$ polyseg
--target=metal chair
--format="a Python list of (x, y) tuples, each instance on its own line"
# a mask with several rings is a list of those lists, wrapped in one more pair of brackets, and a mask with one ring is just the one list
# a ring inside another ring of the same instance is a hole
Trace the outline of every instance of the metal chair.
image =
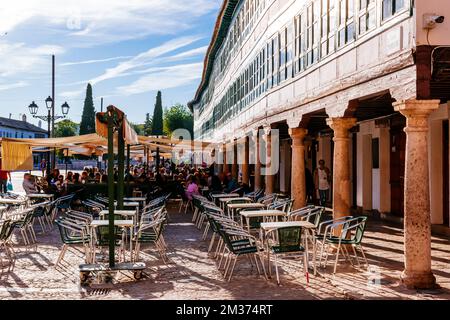
[[(309, 284), (309, 277), (307, 257), (305, 248), (301, 245), (302, 239), (301, 240), (302, 231), (302, 227), (287, 227), (285, 228), (281, 228), (274, 230), (269, 231), (266, 236), (268, 236), (275, 231), (277, 234), (277, 242), (273, 244), (269, 244), (269, 249), (271, 253), (275, 255), (275, 263), (277, 282), (280, 286), (280, 282), (278, 268), (278, 256), (280, 255), (301, 254), (303, 257), (303, 262), (306, 280)], [(269, 263), (269, 274), (271, 274), (271, 268)]]

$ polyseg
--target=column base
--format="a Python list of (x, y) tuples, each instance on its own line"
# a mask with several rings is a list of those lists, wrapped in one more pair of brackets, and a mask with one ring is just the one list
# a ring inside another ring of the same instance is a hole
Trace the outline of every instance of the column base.
[(436, 283), (436, 279), (434, 275), (430, 272), (410, 272), (403, 270), (401, 277), (401, 282), (409, 289), (436, 289), (441, 287)]

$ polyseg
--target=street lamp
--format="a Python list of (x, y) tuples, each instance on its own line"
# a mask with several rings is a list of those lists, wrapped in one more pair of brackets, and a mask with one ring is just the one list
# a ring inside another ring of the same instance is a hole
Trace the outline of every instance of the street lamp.
[(62, 113), (64, 117), (67, 116), (67, 115), (69, 111), (70, 107), (66, 101), (61, 107), (62, 111)]
[[(48, 122), (48, 134), (49, 138), (52, 137), (52, 133), (55, 129), (55, 120), (61, 119), (66, 117), (70, 108), (66, 101), (61, 107), (62, 116), (55, 115), (55, 55), (52, 55), (52, 95), (48, 97), (45, 101), (48, 112), (48, 116), (37, 116), (38, 108), (39, 108), (34, 101), (28, 107), (31, 114), (34, 118), (37, 118)], [(53, 167), (55, 167), (56, 152), (54, 147), (53, 154)], [(49, 174), (50, 168), (50, 151), (48, 154), (48, 165), (47, 170)]]
[(30, 113), (33, 117), (37, 114), (38, 108), (38, 107), (35, 102), (34, 100), (32, 103), (33, 104), (30, 104), (28, 108), (29, 108)]
[[(45, 101), (48, 112), (46, 116), (37, 115), (39, 108), (37, 104), (33, 101), (28, 107), (30, 113), (33, 117), (48, 122), (48, 137), (51, 138), (52, 134), (51, 130), (52, 124), (56, 120), (64, 118), (68, 115), (70, 107), (66, 101), (61, 107), (62, 115), (63, 116), (55, 115), (54, 116), (53, 99), (49, 96)], [(48, 174), (50, 171), (50, 153), (49, 151), (47, 162), (47, 168)]]
[(52, 105), (53, 99), (49, 96), (45, 101), (47, 109), (51, 109), (52, 107)]

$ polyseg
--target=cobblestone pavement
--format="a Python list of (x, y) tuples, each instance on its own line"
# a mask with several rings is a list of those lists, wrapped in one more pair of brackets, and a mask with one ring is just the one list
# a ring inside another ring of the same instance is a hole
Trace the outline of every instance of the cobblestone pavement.
[(178, 300), (215, 299), (260, 299), (265, 300), (286, 299), (450, 299), (450, 243), (448, 239), (433, 238), (433, 270), (443, 290), (417, 292), (404, 289), (397, 281), (402, 268), (402, 233), (400, 229), (375, 223), (369, 223), (370, 229), (365, 236), (366, 253), (370, 263), (370, 272), (363, 268), (339, 267), (336, 276), (332, 276), (330, 261), (328, 269), (320, 270), (317, 276), (312, 276), (307, 287), (300, 262), (292, 259), (281, 261), (281, 286), (277, 286), (274, 278), (268, 282), (244, 259), (237, 265), (233, 279), (229, 282), (225, 281), (216, 266), (216, 261), (207, 256), (207, 242), (201, 240), (201, 233), (191, 222), (191, 215), (178, 214), (173, 209), (170, 218), (170, 223), (166, 229), (165, 238), (169, 247), (168, 256), (170, 261), (166, 266), (150, 248), (141, 256), (147, 263), (146, 276), (143, 280), (135, 282), (132, 275), (125, 272), (117, 275), (115, 284), (110, 286), (93, 284), (89, 289), (79, 286), (77, 266), (82, 262), (83, 252), (71, 251), (66, 254), (64, 265), (55, 267), (54, 263), (60, 251), (61, 243), (56, 229), (48, 235), (38, 235), (38, 245), (36, 250), (15, 244), (17, 259), (13, 266), (5, 264), (1, 269), (0, 280), (0, 299), (173, 299)]

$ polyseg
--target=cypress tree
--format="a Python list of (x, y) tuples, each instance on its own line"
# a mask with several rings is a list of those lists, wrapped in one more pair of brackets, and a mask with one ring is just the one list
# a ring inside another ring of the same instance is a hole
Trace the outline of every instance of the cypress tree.
[(87, 85), (86, 96), (82, 115), (82, 119), (80, 125), (80, 135), (95, 133), (95, 111), (92, 94), (92, 87), (90, 83)]
[(152, 133), (152, 120), (149, 113), (147, 113), (146, 116), (146, 120), (144, 124), (144, 135), (146, 136), (150, 136)]
[(162, 102), (161, 91), (158, 91), (157, 95), (156, 100), (153, 117), (152, 122), (152, 135), (157, 136), (162, 136), (163, 134), (163, 111)]

